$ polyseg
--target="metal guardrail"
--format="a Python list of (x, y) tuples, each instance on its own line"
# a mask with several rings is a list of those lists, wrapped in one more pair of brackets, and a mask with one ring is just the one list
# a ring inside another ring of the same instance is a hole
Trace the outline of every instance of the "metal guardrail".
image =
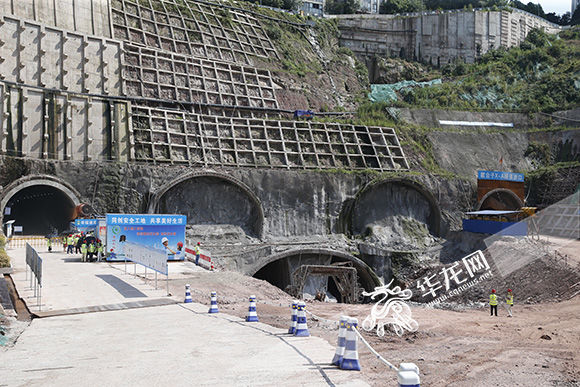
[[(41, 300), (42, 278), (42, 259), (37, 252), (31, 245), (27, 243), (26, 246), (26, 262), (27, 266), (26, 271), (27, 281), (28, 279), (28, 270), (30, 267), (30, 288), (34, 288), (34, 295), (37, 299), (37, 305), (40, 312), (41, 308)], [(36, 280), (33, 282), (33, 275)]]
[[(10, 248), (24, 248), (28, 243), (31, 247), (38, 248), (47, 248), (47, 238), (40, 236), (13, 236), (6, 239), (6, 246)], [(58, 237), (50, 238), (53, 249), (60, 244), (62, 244), (62, 238)]]

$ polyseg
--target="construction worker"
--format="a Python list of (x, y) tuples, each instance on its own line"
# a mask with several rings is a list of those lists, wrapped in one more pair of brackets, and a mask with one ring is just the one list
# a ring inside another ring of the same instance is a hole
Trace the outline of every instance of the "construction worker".
[(194, 249), (194, 252), (196, 256), (195, 263), (197, 265), (199, 265), (200, 251), (200, 242), (197, 242), (197, 244)]
[(506, 308), (508, 313), (508, 317), (512, 317), (513, 298), (512, 290), (510, 289), (509, 288), (507, 293), (506, 300), (506, 304), (507, 304)]
[(81, 250), (82, 257), (81, 258), (82, 262), (86, 262), (87, 258), (88, 247), (87, 246), (86, 241), (83, 241), (80, 248)]
[(75, 253), (80, 253), (80, 249), (81, 243), (80, 239), (81, 239), (79, 234), (75, 234), (74, 239)]
[(52, 252), (52, 242), (50, 237), (47, 237), (47, 242), (48, 252)]
[(93, 257), (97, 251), (96, 246), (94, 242), (91, 242), (88, 246), (88, 260), (91, 261), (92, 261)]
[(495, 316), (497, 316), (497, 305), (498, 305), (497, 301), (497, 297), (495, 289), (492, 289), (491, 293), (489, 297), (490, 300), (489, 301), (491, 316), (493, 316), (495, 310)]
[(69, 234), (68, 238), (67, 236), (67, 254), (73, 254), (74, 252), (74, 248), (75, 242), (72, 234)]

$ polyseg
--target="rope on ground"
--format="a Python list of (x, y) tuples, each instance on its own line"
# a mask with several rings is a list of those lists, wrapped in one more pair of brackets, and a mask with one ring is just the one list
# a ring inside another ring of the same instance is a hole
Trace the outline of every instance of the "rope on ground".
[(311, 315), (314, 320), (319, 321), (327, 322), (333, 324), (337, 326), (339, 325), (339, 322), (334, 320), (330, 320), (325, 318), (323, 318), (312, 313), (306, 309), (303, 310), (310, 315)]
[(371, 346), (364, 338), (359, 331), (355, 328), (354, 329), (354, 330), (357, 334), (361, 340), (377, 358), (378, 359), (384, 363), (390, 368), (395, 371), (398, 371), (398, 368), (396, 367), (391, 363), (382, 357), (379, 353), (374, 350)]

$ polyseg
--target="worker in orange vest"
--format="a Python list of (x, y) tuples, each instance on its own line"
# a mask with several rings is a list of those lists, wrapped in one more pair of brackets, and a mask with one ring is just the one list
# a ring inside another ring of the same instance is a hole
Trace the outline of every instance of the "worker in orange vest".
[(495, 316), (497, 316), (497, 306), (498, 304), (497, 299), (497, 295), (494, 293), (497, 292), (493, 288), (489, 297), (489, 301), (490, 309), (491, 316), (493, 316), (495, 311)]

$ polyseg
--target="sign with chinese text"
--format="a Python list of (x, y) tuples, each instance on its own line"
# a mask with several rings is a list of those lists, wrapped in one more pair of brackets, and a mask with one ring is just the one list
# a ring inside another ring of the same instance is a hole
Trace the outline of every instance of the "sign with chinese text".
[(98, 227), (98, 219), (75, 219), (74, 224), (75, 224), (75, 228), (79, 231), (87, 233), (88, 232), (96, 232)]
[(509, 172), (491, 171), (478, 171), (478, 180), (496, 180), (507, 181), (520, 182), (524, 182), (524, 174), (518, 173)]
[(106, 220), (107, 252), (109, 261), (121, 261), (125, 260), (125, 254), (124, 249), (127, 242), (160, 250), (165, 252), (168, 260), (183, 260), (185, 255), (183, 247), (185, 244), (185, 228), (187, 221), (186, 216), (182, 215), (150, 214), (106, 214)]

